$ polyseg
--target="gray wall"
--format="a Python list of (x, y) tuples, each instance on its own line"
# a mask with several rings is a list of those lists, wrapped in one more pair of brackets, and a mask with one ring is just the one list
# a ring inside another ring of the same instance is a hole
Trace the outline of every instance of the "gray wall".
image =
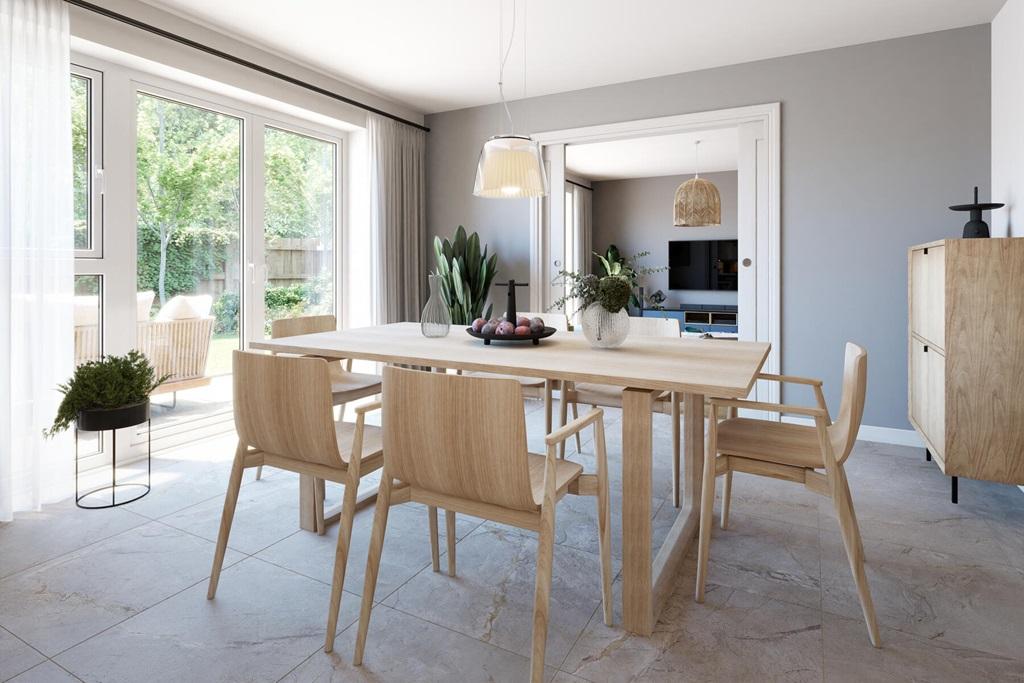
[[(679, 185), (693, 176), (668, 176), (593, 182), (593, 249), (601, 254), (609, 244), (615, 244), (623, 255), (629, 256), (645, 251), (652, 253), (640, 263), (650, 267), (666, 267), (668, 258), (668, 241), (673, 240), (735, 239), (737, 235), (737, 172), (727, 171), (700, 175), (715, 184), (720, 194), (722, 209), (722, 225), (713, 227), (681, 228), (673, 226), (673, 208), (675, 192)], [(673, 291), (668, 289), (668, 272), (660, 272), (644, 277), (643, 285), (650, 291), (661, 289), (667, 296), (666, 307), (674, 307), (681, 303), (736, 305), (737, 292), (711, 291)]]
[[(837, 410), (844, 341), (857, 340), (869, 350), (869, 391), (864, 424), (906, 428), (906, 250), (909, 245), (959, 234), (964, 218), (947, 211), (947, 205), (966, 200), (973, 184), (990, 196), (990, 26), (979, 26), (529, 99), (511, 104), (518, 130), (542, 131), (778, 101), (782, 102), (782, 322), (781, 359), (784, 372), (823, 378), (833, 411)], [(480, 144), (501, 128), (498, 105), (490, 105), (428, 116), (428, 231), (447, 235), (460, 223), (477, 230), (499, 255), (502, 277), (529, 278), (528, 202), (478, 199), (471, 194)], [(783, 393), (788, 400), (807, 399), (795, 390)]]

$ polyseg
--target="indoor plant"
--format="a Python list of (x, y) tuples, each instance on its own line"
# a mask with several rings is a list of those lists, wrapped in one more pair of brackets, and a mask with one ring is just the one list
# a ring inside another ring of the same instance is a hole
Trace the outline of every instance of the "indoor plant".
[(630, 304), (640, 311), (645, 308), (659, 310), (663, 309), (664, 294), (659, 290), (648, 296), (644, 296), (641, 280), (644, 276), (667, 270), (667, 267), (648, 267), (638, 265), (642, 259), (650, 255), (650, 251), (643, 251), (635, 254), (629, 258), (622, 256), (616, 244), (610, 244), (603, 255), (594, 252), (605, 275), (623, 276), (629, 281), (631, 289)]
[(125, 427), (140, 423), (148, 419), (150, 393), (171, 375), (156, 378), (153, 366), (143, 354), (135, 349), (122, 356), (106, 356), (100, 360), (87, 362), (77, 367), (72, 377), (58, 388), (64, 395), (53, 424), (45, 433), (51, 437), (67, 429), (74, 423), (81, 429), (92, 431)]
[(632, 287), (629, 279), (622, 275), (610, 275), (600, 276), (563, 270), (560, 274), (566, 287), (566, 294), (553, 304), (552, 308), (565, 308), (570, 301), (578, 301), (581, 312), (581, 324), (585, 336), (592, 346), (599, 348), (617, 347), (625, 341), (629, 331), (629, 320), (627, 308), (632, 292)]
[(435, 237), (434, 246), (437, 279), (441, 296), (449, 309), (452, 324), (469, 326), (475, 318), (490, 318), (492, 305), (488, 304), (485, 313), (484, 305), (488, 298), (489, 290), (497, 270), (497, 254), (491, 254), (489, 258), (486, 245), (481, 252), (479, 236), (475, 232), (468, 236), (463, 226), (459, 226), (452, 241)]

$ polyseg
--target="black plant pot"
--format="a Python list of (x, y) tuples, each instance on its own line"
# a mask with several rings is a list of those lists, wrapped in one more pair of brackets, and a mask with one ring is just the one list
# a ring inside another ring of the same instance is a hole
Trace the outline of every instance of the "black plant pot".
[(140, 424), (150, 419), (150, 402), (148, 398), (144, 401), (134, 404), (113, 409), (96, 408), (79, 411), (76, 421), (77, 428), (82, 431), (99, 431), (124, 428)]

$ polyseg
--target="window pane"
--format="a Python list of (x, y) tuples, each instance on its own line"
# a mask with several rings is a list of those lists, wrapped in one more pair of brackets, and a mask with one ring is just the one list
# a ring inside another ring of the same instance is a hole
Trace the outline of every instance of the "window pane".
[(269, 336), (271, 321), (283, 318), (334, 312), (334, 238), (336, 221), (335, 176), (336, 145), (332, 143), (268, 126), (265, 130), (265, 202), (264, 231), (267, 280), (265, 294), (265, 333)]
[[(76, 366), (91, 361), (101, 358), (102, 302), (102, 275), (76, 275), (74, 279), (74, 357)], [(85, 456), (97, 453), (101, 450), (101, 434), (97, 432), (82, 432), (79, 436), (79, 456)]]
[(90, 142), (89, 138), (90, 124), (90, 79), (77, 75), (71, 75), (71, 108), (72, 130), (73, 172), (73, 203), (74, 245), (75, 249), (91, 249), (90, 202)]
[(238, 118), (139, 92), (137, 103), (137, 189), (138, 195), (137, 344), (156, 367), (157, 375), (172, 375), (154, 397), (153, 412), (154, 424), (192, 419), (231, 405), (231, 351), (240, 347), (239, 305), (240, 299), (239, 259), (240, 255), (242, 123)]

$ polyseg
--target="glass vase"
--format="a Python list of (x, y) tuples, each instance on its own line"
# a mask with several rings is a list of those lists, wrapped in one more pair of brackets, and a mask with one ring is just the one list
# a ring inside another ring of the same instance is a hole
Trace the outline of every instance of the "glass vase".
[(428, 300), (421, 313), (421, 331), (424, 336), (429, 338), (444, 337), (449, 333), (451, 322), (451, 315), (448, 307), (438, 288), (437, 275), (431, 274), (429, 278), (430, 294)]

